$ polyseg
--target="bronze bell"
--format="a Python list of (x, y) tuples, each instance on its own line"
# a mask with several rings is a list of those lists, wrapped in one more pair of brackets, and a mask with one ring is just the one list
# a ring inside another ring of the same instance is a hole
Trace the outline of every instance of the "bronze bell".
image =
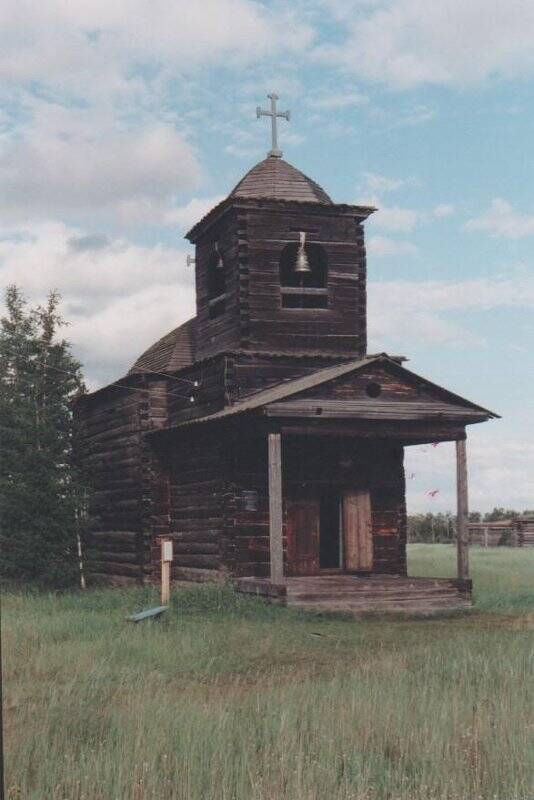
[(311, 273), (311, 270), (306, 253), (305, 246), (306, 232), (300, 232), (300, 242), (294, 266), (294, 272), (302, 275)]

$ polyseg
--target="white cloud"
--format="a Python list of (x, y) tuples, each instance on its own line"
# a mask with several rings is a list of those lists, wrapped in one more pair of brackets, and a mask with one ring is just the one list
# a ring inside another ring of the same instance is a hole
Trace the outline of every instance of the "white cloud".
[(398, 127), (409, 126), (416, 126), (427, 123), (436, 117), (436, 110), (424, 104), (418, 104), (413, 107), (407, 109), (398, 116), (397, 123)]
[(398, 255), (410, 255), (417, 252), (417, 247), (409, 242), (389, 238), (381, 236), (371, 236), (367, 242), (367, 250), (368, 254), (378, 257)]
[[(531, 476), (534, 472), (534, 450), (529, 443), (502, 429), (502, 422), (470, 426), (467, 433), (467, 444), (469, 479), (469, 502), (471, 510), (485, 512), (504, 505), (519, 511), (534, 507)], [(430, 445), (410, 447), (406, 449), (407, 504), (409, 513), (449, 511), (455, 513), (456, 506), (455, 485), (455, 452), (454, 443), (441, 443), (436, 448)], [(437, 495), (429, 495), (437, 489)]]
[(413, 209), (405, 208), (398, 206), (389, 206), (381, 205), (379, 200), (374, 199), (372, 204), (378, 207), (377, 212), (370, 218), (370, 228), (378, 228), (391, 231), (402, 232), (411, 232), (421, 218), (420, 213)]
[(196, 152), (189, 139), (192, 125), (199, 125), (187, 112), (200, 113), (208, 91), (203, 80), (216, 67), (242, 72), (282, 53), (287, 59), (306, 50), (312, 43), (314, 32), (292, 9), (279, 4), (271, 9), (258, 0), (206, 0), (200, 4), (182, 0), (114, 0), (65, 3), (60, 0), (37, 4), (26, 0), (5, 0), (0, 6), (0, 80), (5, 109), (0, 142), (0, 211), (4, 219), (44, 219), (58, 215), (85, 222), (89, 213), (116, 224), (144, 221), (162, 225), (177, 203), (176, 197), (198, 187), (203, 177)]
[(203, 218), (212, 208), (225, 199), (225, 195), (217, 195), (217, 196), (206, 198), (193, 198), (188, 203), (183, 206), (174, 208), (168, 211), (165, 218), (166, 224), (177, 224), (183, 229), (187, 230)]
[(443, 0), (439, 2), (424, 0), (381, 0), (370, 5), (357, 3), (343, 18), (346, 36), (344, 42), (321, 46), (317, 51), (319, 57), (356, 72), (361, 77), (385, 82), (397, 87), (405, 88), (423, 84), (470, 84), (493, 78), (530, 74), (534, 67), (534, 4), (529, 0), (510, 0), (504, 3), (499, 0)]
[(224, 199), (225, 195), (217, 195), (209, 198), (193, 198), (187, 203), (181, 206), (173, 205), (170, 198), (161, 201), (150, 198), (134, 198), (130, 200), (126, 200), (118, 207), (117, 212), (121, 220), (131, 226), (136, 225), (144, 226), (149, 225), (170, 226), (180, 228), (185, 232), (203, 217), (216, 205)]
[(311, 108), (329, 110), (343, 109), (362, 105), (368, 102), (368, 98), (362, 93), (355, 91), (348, 91), (344, 92), (337, 92), (329, 93), (314, 97), (309, 98), (308, 104)]
[(299, 51), (311, 43), (313, 31), (289, 9), (272, 9), (254, 0), (205, 0), (201, 3), (192, 3), (186, 0), (105, 0), (70, 3), (55, 0), (39, 5), (29, 0), (4, 0), (0, 12), (0, 76), (6, 81), (27, 83), (32, 81), (94, 96), (95, 92), (120, 90), (160, 68), (179, 67), (188, 71), (194, 66), (220, 64), (237, 65), (255, 61), (280, 50), (284, 52)]
[(32, 122), (22, 135), (7, 141), (0, 150), (0, 207), (4, 218), (49, 217), (51, 213), (74, 212), (122, 213), (134, 202), (156, 207), (169, 204), (174, 194), (197, 186), (201, 178), (201, 170), (194, 150), (171, 125), (157, 124), (132, 130), (122, 130), (110, 120), (97, 117), (91, 125), (92, 112), (86, 111), (76, 114), (54, 105), (40, 105)]
[(483, 214), (468, 221), (465, 227), (469, 230), (476, 230), (487, 231), (496, 236), (501, 236), (512, 239), (522, 238), (534, 234), (534, 214), (525, 214), (515, 211), (510, 203), (500, 198), (494, 198), (491, 203), (490, 208)]
[(406, 185), (407, 181), (403, 179), (390, 178), (381, 174), (370, 172), (364, 172), (365, 185), (367, 189), (374, 193), (378, 193), (395, 191)]
[(72, 341), (75, 354), (80, 357), (92, 388), (123, 376), (144, 350), (182, 322), (194, 316), (194, 291), (192, 287), (181, 286), (177, 283), (151, 285), (117, 298), (95, 309), (88, 315), (78, 316), (70, 314), (71, 325), (68, 331), (68, 338)]
[(143, 350), (171, 329), (194, 314), (194, 272), (185, 266), (185, 251), (163, 246), (148, 247), (121, 240), (112, 240), (55, 222), (2, 231), (0, 238), (0, 273), (3, 288), (10, 283), (17, 283), (32, 304), (42, 302), (49, 290), (55, 287), (61, 294), (63, 315), (71, 323), (66, 335), (73, 343), (75, 353), (84, 363), (89, 382), (93, 385), (117, 378), (124, 373)]
[(450, 217), (454, 214), (456, 210), (453, 204), (444, 203), (436, 206), (433, 211), (434, 216), (439, 219)]
[(458, 319), (458, 312), (481, 312), (499, 308), (534, 308), (534, 277), (526, 273), (516, 273), (512, 278), (499, 280), (477, 279), (462, 281), (429, 281), (425, 282), (397, 281), (369, 282), (368, 287), (368, 304), (369, 334), (373, 350), (398, 348), (399, 331), (402, 331), (402, 341), (408, 345), (411, 341), (433, 345), (480, 346), (484, 342), (477, 333)]

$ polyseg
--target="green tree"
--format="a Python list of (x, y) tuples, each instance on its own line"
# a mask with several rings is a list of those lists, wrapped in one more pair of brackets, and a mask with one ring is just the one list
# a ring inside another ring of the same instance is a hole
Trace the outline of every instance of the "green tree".
[(58, 313), (60, 298), (56, 292), (50, 292), (46, 305), (30, 309), (17, 286), (9, 286), (5, 292), (6, 312), (0, 323), (0, 567), (4, 576), (33, 580), (59, 587), (73, 582), (76, 568), (76, 512), (79, 505), (80, 481), (72, 459), (74, 431), (70, 402), (77, 393), (84, 391), (80, 365), (71, 355), (69, 343), (58, 334), (65, 324)]
[(484, 517), (484, 521), (489, 522), (496, 522), (500, 521), (514, 518), (518, 516), (520, 512), (510, 509), (506, 509), (502, 507), (495, 507), (492, 511), (485, 514)]

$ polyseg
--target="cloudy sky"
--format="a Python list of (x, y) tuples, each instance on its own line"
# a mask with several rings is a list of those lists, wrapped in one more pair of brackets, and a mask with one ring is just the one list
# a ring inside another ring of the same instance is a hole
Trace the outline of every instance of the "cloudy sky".
[[(0, 12), (0, 285), (16, 282), (32, 302), (41, 301), (51, 287), (61, 291), (71, 341), (93, 388), (123, 375), (139, 351), (195, 312), (192, 275), (185, 262), (189, 247), (182, 237), (189, 226), (224, 196), (268, 148), (268, 122), (256, 120), (255, 107), (274, 89), (292, 112), (291, 123), (282, 122), (281, 142), (286, 159), (321, 183), (336, 202), (373, 203), (380, 209), (367, 224), (370, 350), (408, 355), (410, 368), (502, 414), (504, 419), (470, 429), (471, 507), (485, 510), (497, 505), (534, 508), (534, 322), (534, 102), (534, 2), (527, 0), (299, 0), (290, 3), (253, 0), (47, 0), (3, 0)], [(410, 511), (454, 508), (453, 448), (442, 445), (409, 450), (407, 468)]]

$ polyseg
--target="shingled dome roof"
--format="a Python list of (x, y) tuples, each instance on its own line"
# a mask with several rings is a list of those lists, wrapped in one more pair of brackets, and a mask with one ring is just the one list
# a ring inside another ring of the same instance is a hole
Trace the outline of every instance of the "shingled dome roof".
[(230, 193), (230, 197), (245, 198), (266, 198), (293, 201), (322, 203), (331, 205), (332, 201), (323, 189), (315, 182), (279, 157), (269, 156), (250, 170)]
[(146, 372), (158, 372), (167, 373), (176, 371), (194, 363), (195, 359), (196, 318), (193, 318), (171, 331), (146, 350), (136, 361), (127, 374), (131, 375)]

